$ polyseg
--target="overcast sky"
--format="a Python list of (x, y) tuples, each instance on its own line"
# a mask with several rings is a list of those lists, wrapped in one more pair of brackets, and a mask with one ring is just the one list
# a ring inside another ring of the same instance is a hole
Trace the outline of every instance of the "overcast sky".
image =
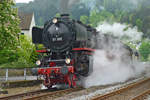
[(30, 1), (34, 1), (32, 0), (15, 0), (17, 4), (18, 3), (28, 3)]

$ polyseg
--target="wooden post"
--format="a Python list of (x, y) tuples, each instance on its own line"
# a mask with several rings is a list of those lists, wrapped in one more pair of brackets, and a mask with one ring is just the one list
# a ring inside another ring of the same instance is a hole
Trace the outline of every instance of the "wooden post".
[(8, 81), (8, 69), (6, 69), (6, 74), (5, 81)]
[(24, 68), (24, 80), (26, 80), (26, 68)]

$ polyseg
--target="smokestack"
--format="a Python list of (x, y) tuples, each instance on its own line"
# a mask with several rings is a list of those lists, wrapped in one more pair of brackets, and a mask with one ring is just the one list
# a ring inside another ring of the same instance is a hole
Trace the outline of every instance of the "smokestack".
[(60, 17), (65, 18), (69, 18), (70, 15), (68, 14), (64, 14), (66, 13), (60, 15), (62, 16)]
[(63, 13), (68, 13), (69, 11), (68, 10), (68, 6), (69, 0), (60, 0), (60, 12)]
[(72, 5), (78, 3), (79, 0), (60, 0), (60, 11), (62, 14), (67, 13), (69, 13), (69, 9), (70, 9)]

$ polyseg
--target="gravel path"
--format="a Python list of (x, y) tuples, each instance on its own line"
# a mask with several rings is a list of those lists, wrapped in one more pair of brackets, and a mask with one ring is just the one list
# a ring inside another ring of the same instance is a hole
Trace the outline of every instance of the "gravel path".
[(142, 78), (144, 77), (140, 78), (128, 81), (129, 82), (122, 83), (112, 84), (114, 85), (99, 86), (92, 87), (81, 91), (75, 92), (69, 94), (64, 97), (61, 97), (54, 100), (89, 100), (94, 96), (98, 95), (99, 94), (103, 94), (108, 93), (115, 90), (127, 85), (138, 81), (142, 79), (144, 79)]
[(145, 99), (143, 100), (150, 100), (150, 95)]
[(37, 90), (41, 89), (41, 86), (40, 85), (36, 85), (38, 86), (26, 87), (15, 88), (7, 89), (4, 90), (8, 91), (8, 94), (0, 94), (0, 97), (11, 95), (12, 95), (20, 93), (24, 93)]
[(137, 85), (134, 87), (124, 91), (123, 92), (118, 94), (114, 96), (109, 97), (111, 98), (104, 99), (107, 100), (132, 100), (132, 98), (140, 94), (144, 91), (148, 90), (149, 89), (150, 81), (146, 81), (148, 82), (145, 82), (139, 85)]

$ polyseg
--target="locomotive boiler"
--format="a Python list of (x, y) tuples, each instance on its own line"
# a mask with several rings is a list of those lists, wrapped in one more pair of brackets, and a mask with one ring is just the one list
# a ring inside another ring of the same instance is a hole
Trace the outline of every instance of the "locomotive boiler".
[(87, 25), (86, 25), (79, 21), (71, 19), (68, 14), (63, 14), (59, 17), (56, 17), (50, 20), (45, 23), (44, 28), (33, 27), (32, 32), (32, 37), (33, 43), (38, 44), (42, 44), (45, 46), (45, 50), (37, 50), (37, 52), (42, 53), (44, 53), (44, 56), (37, 61), (36, 63), (38, 67), (37, 73), (44, 76), (44, 85), (49, 88), (50, 88), (54, 85), (59, 84), (67, 84), (71, 87), (75, 87), (76, 85), (76, 81), (80, 75), (85, 77), (89, 75), (93, 70), (93, 60), (92, 55), (96, 46), (97, 38), (97, 33), (96, 29), (93, 28)]

